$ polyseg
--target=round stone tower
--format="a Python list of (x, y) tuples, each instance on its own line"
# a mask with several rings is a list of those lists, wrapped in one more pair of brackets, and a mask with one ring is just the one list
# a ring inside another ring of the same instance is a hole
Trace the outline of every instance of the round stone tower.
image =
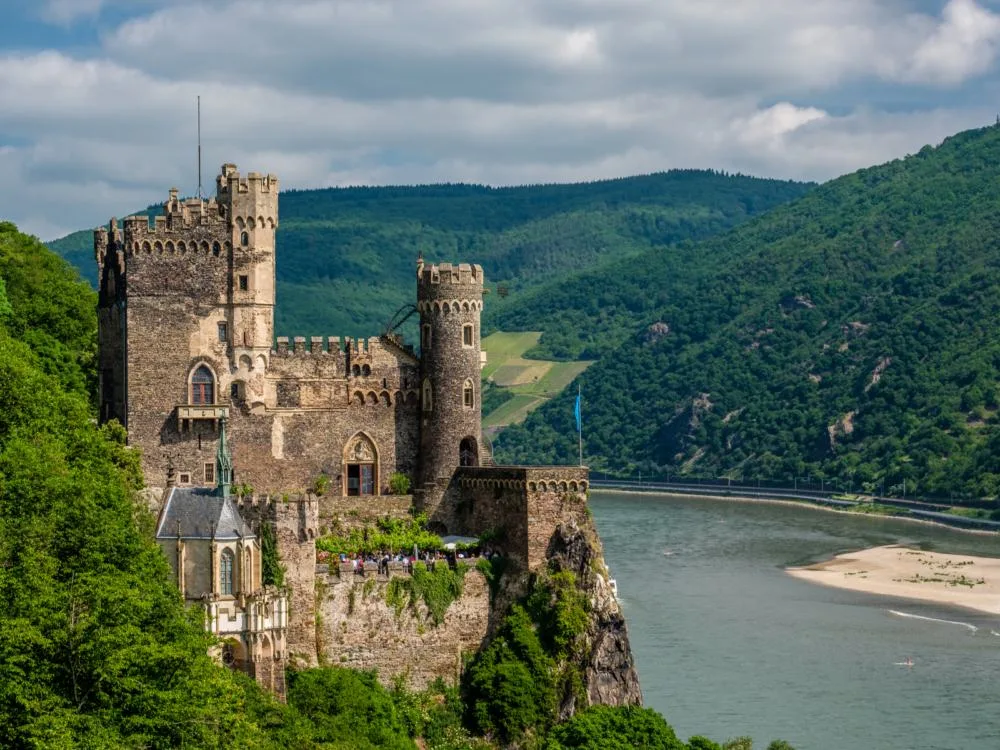
[(482, 267), (478, 265), (426, 264), (419, 258), (417, 268), (417, 296), (420, 319), (421, 379), (420, 461), (421, 485), (437, 484), (442, 487), (460, 465), (479, 466), (481, 453), (481, 407), (480, 374), (481, 367), (480, 320), (483, 303), (484, 280)]

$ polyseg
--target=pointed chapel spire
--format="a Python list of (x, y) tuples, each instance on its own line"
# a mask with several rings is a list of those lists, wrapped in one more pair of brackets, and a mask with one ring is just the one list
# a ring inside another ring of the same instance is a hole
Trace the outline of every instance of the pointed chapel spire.
[(230, 488), (232, 480), (232, 459), (227, 442), (226, 435), (226, 417), (222, 416), (219, 421), (220, 423), (220, 432), (216, 460), (216, 474), (217, 482), (216, 493), (224, 498), (228, 498), (230, 494)]

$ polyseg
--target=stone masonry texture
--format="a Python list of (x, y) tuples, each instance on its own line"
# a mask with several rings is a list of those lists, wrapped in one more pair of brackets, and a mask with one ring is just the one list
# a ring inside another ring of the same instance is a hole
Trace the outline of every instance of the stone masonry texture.
[[(132, 216), (94, 232), (99, 284), (99, 419), (117, 419), (127, 428), (129, 444), (141, 450), (143, 471), (151, 496), (158, 496), (169, 474), (180, 484), (212, 486), (220, 421), (225, 417), (241, 511), (255, 528), (268, 523), (275, 531), (289, 598), (288, 654), (293, 665), (325, 663), (378, 669), (383, 681), (401, 675), (419, 687), (439, 676), (456, 681), (463, 653), (477, 650), (488, 640), (507, 602), (493, 602), (481, 574), (469, 571), (464, 592), (436, 628), (421, 611), (397, 614), (385, 602), (386, 581), (331, 575), (316, 565), (316, 537), (330, 529), (371, 525), (381, 517), (406, 518), (414, 509), (426, 512), (437, 532), (485, 536), (511, 560), (512, 592), (542, 570), (571, 569), (591, 602), (585, 673), (588, 703), (640, 704), (641, 695), (621, 610), (609, 586), (601, 545), (587, 508), (588, 474), (584, 467), (495, 467), (481, 433), (480, 327), (485, 281), (480, 265), (416, 262), (416, 304), (420, 322), (420, 355), (391, 331), (367, 339), (335, 336), (275, 337), (274, 318), (278, 178), (252, 172), (242, 177), (234, 164), (224, 164), (213, 197), (181, 200), (172, 189), (159, 217)], [(389, 495), (389, 478), (398, 471), (411, 479), (413, 496)], [(370, 494), (349, 492), (361, 466), (371, 471)], [(282, 675), (270, 675), (266, 682), (279, 686)]]

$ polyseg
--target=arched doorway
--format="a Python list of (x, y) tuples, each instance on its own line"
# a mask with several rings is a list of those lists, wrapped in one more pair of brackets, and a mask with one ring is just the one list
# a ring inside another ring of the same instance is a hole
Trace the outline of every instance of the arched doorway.
[(477, 440), (472, 436), (461, 439), (459, 455), (460, 461), (460, 466), (466, 467), (479, 466), (479, 454)]
[(375, 445), (371, 439), (363, 433), (359, 433), (350, 440), (346, 446), (344, 458), (344, 474), (346, 478), (345, 488), (347, 496), (378, 495), (378, 454)]

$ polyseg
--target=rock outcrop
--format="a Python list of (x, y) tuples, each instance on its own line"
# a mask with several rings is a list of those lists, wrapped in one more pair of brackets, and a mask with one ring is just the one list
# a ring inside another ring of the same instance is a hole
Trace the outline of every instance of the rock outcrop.
[(590, 604), (589, 621), (585, 636), (586, 643), (583, 670), (587, 697), (590, 705), (641, 705), (643, 699), (625, 622), (620, 605), (611, 587), (608, 571), (603, 559), (603, 548), (592, 521), (588, 518), (580, 523), (572, 522), (560, 525), (552, 537), (549, 549), (550, 568), (559, 571), (566, 570), (574, 573), (579, 588), (588, 596)]

